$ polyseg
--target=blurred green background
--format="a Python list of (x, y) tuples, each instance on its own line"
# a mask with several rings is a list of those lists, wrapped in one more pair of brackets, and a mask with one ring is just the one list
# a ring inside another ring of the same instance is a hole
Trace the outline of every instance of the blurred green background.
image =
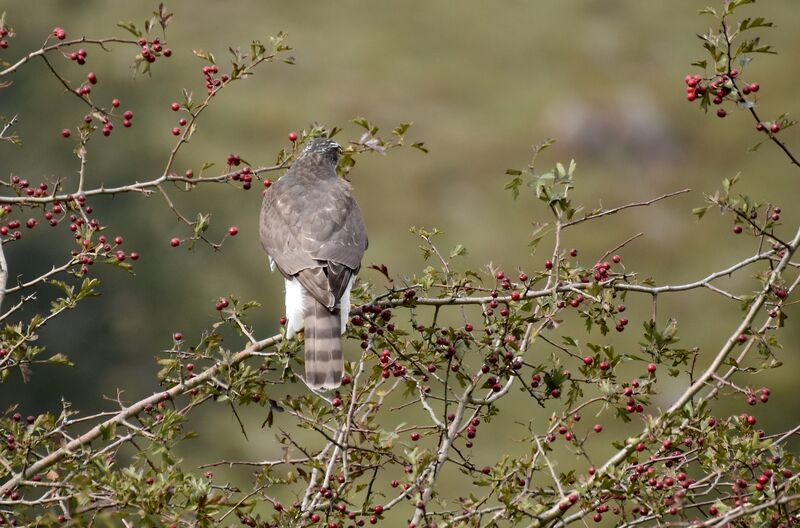
[[(552, 136), (560, 142), (539, 159), (540, 168), (575, 157), (579, 166), (575, 199), (591, 208), (638, 201), (690, 186), (693, 192), (651, 207), (632, 210), (568, 232), (563, 245), (578, 248), (587, 264), (637, 232), (645, 234), (622, 252), (625, 265), (663, 284), (695, 280), (753, 253), (753, 238), (732, 235), (731, 218), (711, 213), (699, 225), (690, 212), (724, 178), (742, 172), (742, 190), (782, 207), (786, 239), (800, 217), (795, 208), (799, 172), (770, 144), (753, 153), (746, 149), (759, 140), (751, 116), (732, 108), (724, 121), (686, 102), (683, 79), (692, 61), (704, 57), (696, 34), (706, 30), (712, 19), (695, 15), (705, 1), (439, 2), (194, 2), (183, 0), (167, 4), (175, 16), (166, 36), (174, 57), (155, 62), (153, 78), (132, 75), (130, 48), (113, 45), (109, 54), (90, 46), (86, 67), (54, 57), (57, 70), (76, 83), (92, 70), (100, 79), (91, 96), (102, 106), (116, 96), (136, 114), (131, 130), (116, 129), (110, 138), (94, 136), (89, 145), (88, 186), (147, 180), (160, 174), (174, 139), (169, 133), (178, 117), (168, 108), (184, 87), (203, 95), (202, 62), (191, 54), (193, 49), (212, 51), (223, 65), (230, 45), (247, 48), (251, 40), (287, 30), (297, 65), (269, 64), (252, 77), (225, 90), (200, 121), (199, 130), (179, 158), (177, 168), (195, 168), (210, 160), (220, 169), (232, 151), (255, 165), (271, 163), (289, 133), (316, 121), (346, 126), (342, 137), (359, 137), (349, 119), (364, 115), (386, 131), (401, 121), (414, 121), (409, 138), (427, 143), (429, 155), (411, 149), (361, 157), (351, 175), (372, 239), (364, 264), (385, 263), (394, 274), (410, 274), (424, 267), (409, 226), (440, 227), (445, 249), (462, 242), (469, 250), (463, 266), (478, 267), (492, 261), (508, 270), (540, 268), (547, 250), (532, 256), (527, 244), (533, 225), (549, 217), (530, 195), (513, 201), (504, 189), (506, 167), (522, 167), (530, 160), (530, 145)], [(212, 238), (220, 237), (233, 224), (241, 230), (218, 254), (203, 245), (191, 252), (168, 247), (170, 237), (187, 235), (158, 196), (127, 195), (91, 201), (98, 216), (126, 239), (124, 247), (142, 254), (134, 278), (116, 269), (94, 266), (103, 283), (103, 295), (52, 322), (41, 334), (41, 343), (74, 359), (76, 367), (39, 366), (26, 386), (17, 377), (0, 387), (0, 403), (21, 402), (24, 415), (58, 409), (61, 396), (86, 412), (108, 407), (100, 398), (122, 388), (131, 401), (157, 389), (155, 356), (170, 346), (174, 330), (192, 339), (215, 320), (214, 300), (230, 294), (264, 303), (253, 322), (260, 338), (275, 334), (282, 309), (282, 280), (268, 272), (256, 231), (261, 189), (245, 192), (228, 186), (207, 186), (176, 199), (185, 214), (212, 211)], [(77, 125), (87, 109), (73, 96), (66, 94), (41, 61), (34, 61), (12, 76), (15, 85), (0, 91), (0, 115), (19, 114), (23, 148), (0, 143), (0, 175), (18, 174), (34, 182), (53, 176), (76, 179), (78, 162), (59, 130)], [(140, 25), (153, 7), (141, 2), (5, 2), (0, 4), (18, 35), (1, 57), (9, 62), (38, 47), (54, 26), (65, 27), (69, 37), (126, 35), (115, 23), (132, 20)], [(795, 72), (789, 68), (800, 51), (800, 20), (793, 0), (771, 0), (742, 10), (742, 16), (763, 15), (779, 24), (762, 35), (781, 55), (759, 57), (744, 71), (744, 79), (761, 83), (759, 111), (766, 120), (798, 106)], [(258, 429), (265, 411), (257, 407), (246, 411), (251, 441), (245, 441), (226, 406), (209, 407), (190, 423), (201, 434), (186, 455), (190, 461), (224, 458), (258, 459), (277, 455), (271, 431)], [(684, 346), (698, 346), (707, 359), (731, 332), (740, 309), (709, 291), (661, 298), (659, 319), (677, 318)], [(752, 380), (751, 385), (768, 384), (773, 394), (770, 404), (749, 410), (742, 399), (729, 397), (726, 412), (754, 411), (767, 432), (795, 425), (800, 415), (792, 394), (798, 367), (796, 309), (789, 309), (789, 327), (782, 334), (784, 367)], [(61, 228), (39, 228), (5, 251), (14, 277), (32, 278), (65, 260), (72, 243)], [(639, 327), (649, 312), (649, 300), (629, 298), (630, 331), (610, 339), (622, 349), (637, 349)], [(509, 434), (475, 446), (477, 464), (492, 463), (500, 452), (517, 450)], [(755, 285), (746, 271), (724, 283), (736, 292), (748, 293)], [(513, 408), (500, 425), (528, 419), (527, 404)], [(668, 384), (656, 405), (667, 407), (682, 386)], [(780, 137), (800, 149), (800, 136), (794, 127)], [(362, 277), (380, 284), (380, 274), (364, 269)], [(583, 326), (575, 319), (571, 328), (579, 336)]]

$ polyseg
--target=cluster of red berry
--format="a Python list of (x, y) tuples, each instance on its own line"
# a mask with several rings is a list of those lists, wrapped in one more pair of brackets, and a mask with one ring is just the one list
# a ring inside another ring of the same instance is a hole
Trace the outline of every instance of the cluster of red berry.
[[(709, 79), (705, 79), (699, 75), (686, 75), (683, 80), (687, 86), (687, 100), (691, 102), (706, 95), (714, 105), (720, 105), (727, 100), (739, 102), (745, 102), (745, 96), (759, 92), (761, 86), (757, 83), (748, 83), (740, 88), (735, 82), (739, 75), (739, 71), (734, 69), (727, 73), (715, 76)], [(756, 126), (757, 131), (768, 131), (776, 135), (781, 129), (781, 125), (778, 121), (767, 123), (759, 122)], [(727, 116), (727, 111), (723, 108), (719, 108), (716, 112), (717, 117), (723, 118)]]
[(12, 38), (16, 35), (8, 28), (3, 25), (0, 29), (0, 49), (4, 49), (8, 48), (9, 44), (5, 37)]
[(80, 65), (85, 65), (87, 55), (88, 55), (86, 50), (82, 48), (78, 49), (80, 50), (74, 52), (70, 52), (69, 59), (76, 62)]
[[(714, 96), (711, 100), (715, 105), (719, 105), (729, 98), (736, 100), (740, 99), (745, 95), (759, 91), (760, 87), (757, 83), (748, 84), (740, 93), (733, 81), (740, 73), (736, 70), (731, 70), (729, 73), (716, 76), (710, 79), (705, 79), (699, 75), (686, 75), (684, 79), (687, 86), (687, 100), (691, 102), (698, 98), (708, 94), (709, 97)], [(727, 114), (724, 108), (720, 108), (716, 113), (720, 118), (724, 118)]]
[[(248, 166), (244, 166), (241, 170), (234, 172), (230, 177), (231, 180), (236, 181), (242, 181), (242, 190), (247, 190), (251, 189), (252, 185), (253, 176), (251, 168)], [(227, 164), (229, 169), (240, 166), (242, 162), (240, 156), (231, 153), (227, 158)]]
[(213, 93), (215, 89), (219, 88), (221, 85), (229, 80), (229, 75), (224, 74), (217, 78), (213, 77), (220, 71), (215, 63), (211, 65), (202, 67), (202, 71), (206, 81), (205, 84), (209, 95)]
[(141, 48), (141, 58), (149, 63), (155, 62), (158, 56), (163, 56), (167, 58), (171, 57), (172, 53), (172, 49), (163, 47), (159, 38), (155, 38), (151, 42), (144, 38), (139, 38), (138, 43)]

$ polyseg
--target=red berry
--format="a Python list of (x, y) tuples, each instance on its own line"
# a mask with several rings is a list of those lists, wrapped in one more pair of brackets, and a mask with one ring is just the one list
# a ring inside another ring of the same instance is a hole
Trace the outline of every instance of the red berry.
[(27, 220), (26, 225), (29, 228), (34, 228), (37, 223), (37, 221), (33, 218), (31, 218)]
[(65, 128), (64, 128), (61, 133), (61, 134), (64, 138), (68, 138), (71, 136), (71, 132), (69, 129)]
[(97, 77), (95, 73), (93, 72), (89, 72), (87, 75), (87, 77), (88, 81), (92, 84), (96, 84), (97, 82)]
[(139, 259), (139, 254), (136, 252), (131, 252), (130, 255), (131, 260), (133, 260), (135, 261)]
[(741, 234), (743, 230), (742, 226), (738, 225), (736, 225), (735, 227), (734, 225), (733, 232), (736, 234)]
[(296, 142), (298, 138), (298, 135), (294, 132), (290, 132), (288, 135), (288, 139), (292, 142)]
[(780, 130), (780, 126), (778, 123), (774, 123), (770, 126), (770, 130), (774, 135), (774, 133), (778, 133)]
[(737, 336), (737, 341), (740, 343), (744, 343), (746, 340), (747, 342), (747, 336), (744, 334), (739, 334), (741, 335)]
[(603, 429), (602, 425), (598, 424), (594, 425), (593, 429), (596, 433), (600, 433)]
[(719, 118), (723, 118), (726, 117), (727, 113), (724, 108), (719, 108), (716, 113)]
[(591, 365), (593, 362), (594, 361), (592, 357), (591, 356), (587, 356), (583, 358), (583, 361), (585, 365)]
[(656, 372), (657, 367), (654, 363), (650, 363), (647, 367), (647, 371), (652, 374)]
[(182, 117), (179, 121), (179, 125), (181, 126), (185, 126), (187, 124), (187, 120), (183, 118)]
[(233, 226), (228, 229), (228, 234), (231, 236), (236, 236), (238, 233), (238, 228), (234, 226)]
[(53, 31), (53, 35), (59, 40), (64, 40), (66, 36), (66, 34), (65, 30), (59, 27), (55, 27)]
[(760, 85), (757, 83), (753, 83), (749, 85), (749, 87), (750, 91), (756, 93), (754, 92), (758, 92), (760, 88)]
[(114, 108), (118, 108), (120, 105), (120, 100), (118, 99), (113, 99), (111, 104)]
[(176, 102), (173, 102), (171, 105), (171, 109), (176, 112), (180, 109), (180, 105)]
[(546, 260), (544, 264), (544, 265), (547, 270), (551, 270), (553, 267), (553, 262), (550, 260)]
[(410, 436), (411, 440), (414, 441), (418, 441), (420, 438), (420, 434), (417, 432), (412, 432)]
[(125, 111), (123, 114), (123, 118), (128, 120), (132, 120), (133, 116), (133, 115), (132, 111)]
[(170, 245), (173, 247), (177, 247), (179, 246), (181, 242), (180, 239), (176, 238), (172, 238), (170, 241)]
[(181, 131), (179, 127), (175, 127), (172, 129), (172, 133), (175, 137), (176, 136), (180, 135)]
[(125, 128), (129, 128), (132, 124), (133, 123), (129, 120), (123, 120), (123, 125)]
[(517, 301), (521, 298), (521, 294), (519, 292), (515, 291), (511, 293), (511, 296), (512, 300)]
[(614, 255), (613, 257), (612, 255), (612, 260), (614, 263), (618, 263), (621, 261), (621, 257), (618, 255)]
[(341, 398), (335, 397), (337, 398), (333, 398), (331, 402), (332, 406), (337, 408), (341, 406), (343, 402), (342, 402)]
[(756, 129), (758, 131), (764, 131), (765, 129), (764, 123), (760, 122), (758, 124), (757, 122)]

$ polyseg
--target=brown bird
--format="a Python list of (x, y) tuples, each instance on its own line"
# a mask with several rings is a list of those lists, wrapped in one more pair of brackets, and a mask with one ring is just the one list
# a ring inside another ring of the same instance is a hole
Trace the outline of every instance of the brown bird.
[(311, 140), (289, 170), (266, 191), (260, 213), (260, 235), (263, 248), (269, 256), (272, 269), (276, 267), (285, 278), (286, 338), (292, 338), (299, 330), (304, 330), (305, 354), (305, 381), (312, 388), (332, 389), (340, 385), (343, 372), (341, 335), (344, 331), (350, 310), (350, 292), (368, 244), (368, 238), (362, 214), (352, 194), (350, 184), (336, 174), (336, 168), (341, 150), (340, 145), (327, 138), (316, 138)]

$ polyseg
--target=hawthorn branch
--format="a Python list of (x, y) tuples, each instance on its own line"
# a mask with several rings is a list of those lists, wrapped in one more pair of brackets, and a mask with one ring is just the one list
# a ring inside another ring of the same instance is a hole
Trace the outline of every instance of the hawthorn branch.
[(2, 240), (0, 240), (0, 308), (2, 304), (5, 297), (6, 291), (5, 287), (7, 283), (8, 275), (8, 270), (7, 263), (3, 249)]
[[(214, 177), (194, 178), (189, 178), (172, 175), (163, 175), (148, 181), (106, 188), (103, 184), (99, 187), (87, 190), (81, 194), (85, 197), (108, 195), (114, 195), (132, 192), (139, 192), (146, 195), (150, 194), (153, 190), (161, 184), (168, 181), (177, 181), (191, 183), (227, 183), (237, 171), (232, 171)], [(57, 201), (68, 201), (74, 198), (71, 193), (62, 193), (62, 194), (38, 197), (18, 196), (0, 196), (0, 204), (45, 204)], [(281, 170), (287, 167), (287, 163), (261, 167), (251, 170), (251, 174), (257, 174)]]
[[(760, 292), (753, 301), (745, 316), (735, 330), (728, 338), (711, 363), (699, 378), (698, 377), (669, 408), (651, 422), (640, 435), (628, 441), (626, 446), (606, 461), (602, 467), (585, 483), (574, 490), (578, 493), (585, 491), (595, 480), (608, 473), (626, 460), (633, 451), (636, 444), (654, 431), (673, 418), (706, 384), (713, 376), (729, 355), (738, 342), (738, 336), (747, 331), (766, 300), (767, 295), (771, 292), (774, 283), (782, 271), (786, 268), (800, 241), (800, 229), (798, 229), (792, 241), (788, 243), (784, 255), (770, 274)], [(562, 517), (566, 512), (555, 505), (539, 516), (531, 525), (531, 528), (538, 528), (549, 522)]]
[(61, 48), (73, 46), (80, 44), (95, 44), (102, 47), (106, 44), (111, 43), (117, 43), (130, 44), (138, 46), (138, 42), (131, 39), (124, 39), (115, 37), (100, 39), (91, 39), (84, 36), (79, 39), (67, 40), (43, 47), (30, 53), (0, 72), (0, 77), (13, 73), (20, 67), (31, 60), (37, 57), (42, 56), (46, 53), (57, 50)]
[(435, 459), (428, 467), (424, 476), (421, 476), (420, 480), (427, 480), (421, 491), (421, 502), (422, 508), (416, 507), (412, 522), (418, 526), (425, 512), (424, 506), (430, 500), (439, 471), (448, 458), (450, 448), (453, 442), (458, 435), (460, 425), (467, 403), (474, 388), (474, 384), (469, 384), (458, 402), (453, 419), (447, 431), (447, 434), (443, 436)]
[[(776, 254), (773, 250), (751, 256), (726, 268), (712, 273), (701, 279), (687, 283), (653, 287), (644, 285), (621, 282), (620, 277), (613, 277), (600, 283), (602, 286), (622, 291), (632, 291), (654, 295), (678, 292), (701, 288), (707, 288), (711, 282), (719, 278), (730, 276), (735, 272), (756, 262), (773, 258)], [(430, 298), (419, 297), (413, 300), (413, 304), (429, 306), (467, 305), (479, 305), (486, 304), (494, 300), (500, 303), (514, 301), (510, 295), (496, 297), (486, 296), (473, 296)], [(585, 290), (591, 287), (591, 283), (575, 282), (560, 284), (538, 290), (530, 290), (522, 294), (521, 298), (526, 299), (538, 298), (560, 293)], [(374, 303), (382, 307), (396, 307), (410, 304), (406, 299), (386, 299)], [(352, 310), (354, 315), (363, 313), (363, 306)]]
[(15, 135), (9, 136), (5, 135), (8, 130), (15, 125), (18, 120), (18, 114), (15, 114), (2, 128), (0, 131), (0, 140), (12, 142), (12, 143), (18, 139)]
[(691, 188), (686, 188), (684, 189), (664, 194), (658, 197), (646, 201), (630, 203), (625, 205), (610, 209), (604, 210), (594, 213), (588, 213), (581, 218), (564, 223), (562, 228), (567, 228), (581, 223), (617, 213), (623, 210), (631, 208), (648, 206), (659, 201), (678, 195), (691, 192)]
[[(722, 34), (725, 36), (727, 61), (728, 67), (727, 76), (738, 94), (737, 101), (748, 109), (748, 110), (758, 125), (763, 123), (755, 109), (754, 104), (749, 103), (744, 97), (735, 80), (735, 76), (732, 76), (730, 69), (733, 62), (731, 44), (732, 46), (733, 36), (728, 31), (723, 19), (722, 26)], [(764, 126), (764, 133), (768, 135), (769, 139), (779, 147), (790, 160), (793, 165), (800, 167), (800, 162), (789, 149), (768, 127)]]
[(146, 406), (153, 406), (166, 399), (172, 399), (211, 380), (220, 370), (240, 363), (252, 356), (254, 352), (263, 350), (278, 344), (283, 339), (281, 335), (276, 335), (251, 344), (232, 356), (226, 364), (216, 363), (197, 375), (174, 385), (166, 391), (157, 393), (140, 400), (117, 413), (66, 444), (62, 447), (48, 454), (18, 473), (14, 474), (4, 483), (0, 487), (0, 495), (12, 489), (22, 481), (44, 470), (87, 445), (102, 435), (103, 431), (120, 424), (144, 411)]

